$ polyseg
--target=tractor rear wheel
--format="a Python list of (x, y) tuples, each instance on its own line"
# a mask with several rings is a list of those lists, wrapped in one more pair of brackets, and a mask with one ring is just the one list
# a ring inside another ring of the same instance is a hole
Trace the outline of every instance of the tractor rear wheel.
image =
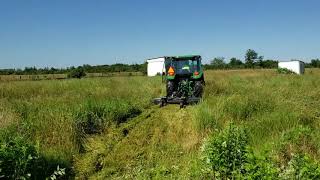
[(174, 82), (172, 81), (167, 81), (167, 88), (166, 86), (167, 93), (167, 97), (171, 97), (173, 95), (174, 91)]
[(203, 85), (201, 81), (195, 81), (194, 90), (194, 96), (197, 97), (202, 97), (203, 91)]

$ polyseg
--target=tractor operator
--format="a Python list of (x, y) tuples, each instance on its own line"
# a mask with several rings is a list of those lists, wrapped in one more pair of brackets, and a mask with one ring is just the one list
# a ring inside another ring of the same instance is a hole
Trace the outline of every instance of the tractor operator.
[(184, 64), (184, 66), (182, 68), (183, 71), (187, 71), (190, 72), (190, 67), (188, 63)]

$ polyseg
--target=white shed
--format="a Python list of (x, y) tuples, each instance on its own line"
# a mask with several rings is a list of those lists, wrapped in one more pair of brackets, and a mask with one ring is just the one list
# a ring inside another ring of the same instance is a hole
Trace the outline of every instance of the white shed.
[(304, 74), (304, 62), (297, 60), (293, 60), (291, 61), (287, 61), (279, 62), (278, 64), (278, 68), (284, 68), (292, 71), (298, 74)]
[(165, 58), (163, 57), (157, 57), (159, 58), (148, 59), (147, 62), (148, 66), (147, 71), (148, 76), (156, 76), (158, 74), (163, 74), (161, 73), (165, 72), (164, 61), (165, 63)]

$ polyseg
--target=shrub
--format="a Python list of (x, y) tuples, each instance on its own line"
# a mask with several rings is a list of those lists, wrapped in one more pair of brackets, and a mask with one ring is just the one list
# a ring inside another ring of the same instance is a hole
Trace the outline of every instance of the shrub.
[(214, 174), (215, 178), (223, 178), (221, 179), (229, 178), (233, 178), (239, 176), (244, 172), (245, 168), (244, 166), (247, 160), (247, 152), (248, 154), (247, 147), (248, 149), (247, 142), (247, 137), (245, 131), (241, 128), (237, 127), (231, 123), (229, 127), (217, 136), (213, 135), (209, 139), (204, 146), (204, 159), (207, 166)]
[(37, 160), (39, 156), (37, 149), (32, 145), (27, 143), (21, 138), (14, 138), (7, 142), (0, 142), (0, 178), (13, 179), (22, 179), (33, 178), (33, 174), (32, 173), (35, 169), (37, 164)]
[(79, 79), (86, 76), (86, 74), (83, 68), (79, 67), (78, 68), (71, 70), (68, 75), (68, 78), (79, 78)]
[(277, 179), (279, 176), (279, 170), (274, 162), (267, 156), (257, 157), (250, 148), (250, 146), (248, 145), (246, 132), (243, 128), (237, 127), (231, 123), (229, 127), (219, 134), (211, 136), (205, 144), (203, 149), (204, 153), (205, 173), (210, 176), (217, 179)]

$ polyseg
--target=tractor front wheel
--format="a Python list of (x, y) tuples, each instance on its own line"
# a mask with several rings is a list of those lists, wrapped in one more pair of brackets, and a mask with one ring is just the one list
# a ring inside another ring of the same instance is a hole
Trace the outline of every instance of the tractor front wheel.
[(197, 97), (202, 97), (203, 91), (203, 85), (201, 81), (196, 81), (194, 87), (194, 96)]

